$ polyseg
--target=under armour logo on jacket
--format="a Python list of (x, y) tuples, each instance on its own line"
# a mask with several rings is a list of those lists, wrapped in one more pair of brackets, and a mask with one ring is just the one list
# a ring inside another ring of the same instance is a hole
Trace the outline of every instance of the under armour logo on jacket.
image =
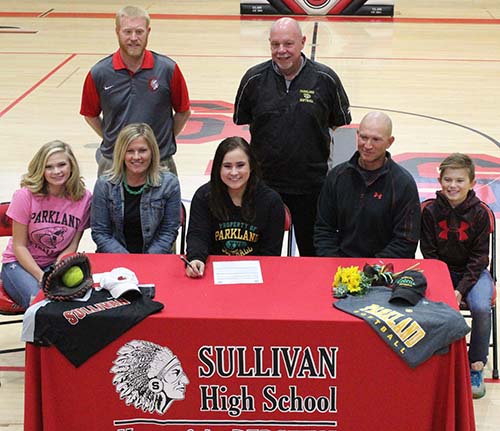
[(383, 194), (382, 193), (374, 192), (373, 197), (378, 199), (381, 200), (383, 196)]
[(465, 231), (469, 228), (469, 224), (462, 220), (458, 228), (450, 228), (446, 220), (442, 221), (437, 224), (442, 229), (438, 236), (439, 238), (447, 240), (448, 238), (449, 232), (457, 232), (459, 241), (464, 241), (468, 239), (468, 235)]

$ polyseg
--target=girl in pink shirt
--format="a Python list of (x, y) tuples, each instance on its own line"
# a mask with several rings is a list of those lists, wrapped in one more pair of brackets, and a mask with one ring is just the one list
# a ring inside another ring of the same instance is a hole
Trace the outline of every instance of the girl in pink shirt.
[(39, 284), (46, 269), (65, 255), (76, 252), (83, 232), (89, 225), (91, 193), (86, 189), (80, 174), (79, 166), (69, 145), (57, 140), (43, 145), (34, 156), (28, 167), (28, 172), (22, 177), (21, 188), (14, 193), (7, 214), (13, 221), (13, 234), (3, 254), (1, 276), (5, 291), (20, 307), (27, 308), (33, 298), (39, 292)]

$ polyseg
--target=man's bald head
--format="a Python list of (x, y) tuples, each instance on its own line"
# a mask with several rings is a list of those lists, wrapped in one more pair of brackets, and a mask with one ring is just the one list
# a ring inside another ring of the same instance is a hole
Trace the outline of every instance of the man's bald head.
[(361, 167), (367, 170), (375, 170), (380, 168), (384, 165), (386, 158), (386, 152), (395, 140), (392, 134), (392, 122), (388, 115), (382, 112), (374, 111), (365, 115), (361, 121), (357, 133), (357, 146), (359, 154), (358, 162)]
[(297, 34), (299, 38), (302, 38), (302, 31), (300, 26), (296, 20), (292, 18), (288, 17), (284, 17), (275, 21), (272, 25), (270, 31), (270, 38), (274, 32), (279, 31), (285, 31)]
[(392, 120), (388, 115), (383, 112), (379, 111), (372, 111), (364, 116), (360, 123), (360, 128), (362, 128), (361, 126), (366, 123), (374, 123), (378, 125), (380, 129), (384, 131), (387, 137), (392, 137)]

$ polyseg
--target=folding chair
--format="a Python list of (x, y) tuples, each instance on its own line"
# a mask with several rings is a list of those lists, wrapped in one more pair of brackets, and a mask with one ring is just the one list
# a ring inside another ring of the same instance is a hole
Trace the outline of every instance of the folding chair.
[[(493, 379), (499, 379), (498, 362), (498, 343), (497, 324), (496, 301), (497, 292), (496, 285), (497, 281), (496, 266), (496, 220), (495, 215), (491, 208), (485, 203), (481, 201), (481, 204), (488, 214), (489, 218), (490, 246), (490, 260), (489, 271), (493, 281), (493, 291), (491, 303), (491, 341), (489, 345), (492, 349), (492, 375)], [(460, 305), (460, 309), (466, 312), (463, 317), (471, 318), (466, 301), (462, 301)]]
[[(489, 218), (490, 246), (490, 260), (489, 271), (493, 281), (493, 293), (491, 303), (491, 341), (489, 345), (492, 349), (492, 375), (493, 379), (499, 379), (498, 362), (498, 343), (497, 324), (496, 301), (497, 292), (496, 287), (497, 278), (496, 271), (496, 221), (494, 213), (490, 207), (482, 201), (481, 204), (487, 211)], [(462, 301), (460, 305), (460, 310), (464, 312), (464, 318), (471, 319), (471, 315), (466, 302)], [(425, 200), (421, 204), (422, 211), (427, 205), (435, 200), (434, 198)]]
[[(4, 289), (0, 278), (0, 314), (7, 315), (23, 314), (25, 310), (15, 303), (8, 295)], [(12, 236), (12, 220), (5, 214), (10, 204), (9, 202), (0, 203), (0, 237)], [(0, 326), (13, 324), (22, 323), (23, 319), (11, 320), (0, 322)], [(23, 348), (16, 348), (12, 349), (1, 349), (0, 354), (17, 352), (26, 350)]]
[(285, 219), (284, 230), (287, 234), (287, 256), (292, 256), (293, 233), (293, 226), (291, 214), (289, 209), (286, 204), (284, 204), (285, 214)]
[(180, 254), (183, 255), (185, 254), (186, 232), (187, 218), (187, 214), (185, 206), (183, 202), (181, 202), (181, 210), (180, 223), (181, 221), (180, 229), (181, 227), (180, 236)]

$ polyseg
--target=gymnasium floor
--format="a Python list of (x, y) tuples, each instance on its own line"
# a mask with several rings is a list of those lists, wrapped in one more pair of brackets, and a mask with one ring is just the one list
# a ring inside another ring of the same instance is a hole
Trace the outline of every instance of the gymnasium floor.
[[(307, 39), (305, 54), (311, 56), (314, 27), (317, 22), (316, 60), (330, 65), (341, 77), (352, 104), (353, 123), (357, 123), (371, 109), (385, 110), (393, 117), (396, 141), (391, 149), (392, 155), (414, 173), (422, 198), (432, 195), (436, 187), (436, 165), (448, 152), (457, 151), (472, 154), (478, 166), (478, 194), (500, 214), (500, 192), (498, 178), (500, 170), (498, 103), (500, 96), (500, 2), (492, 0), (397, 0), (394, 20), (328, 20), (314, 16), (301, 22)], [(115, 1), (27, 1), (0, 0), (0, 139), (2, 151), (0, 201), (9, 200), (36, 149), (49, 140), (60, 139), (71, 144), (76, 153), (89, 189), (93, 187), (96, 173), (95, 152), (99, 141), (79, 114), (81, 87), (89, 68), (101, 58), (116, 50), (117, 44), (114, 32), (114, 13), (126, 3)], [(248, 135), (246, 129), (232, 125), (232, 104), (241, 75), (251, 66), (269, 58), (267, 35), (272, 20), (261, 17), (240, 20), (238, 0), (164, 0), (142, 4), (152, 15), (152, 29), (148, 47), (176, 59), (186, 78), (193, 103), (193, 116), (179, 140), (176, 158), (184, 200), (188, 203), (197, 187), (205, 182), (214, 150), (223, 137), (237, 134)], [(0, 355), (0, 429), (21, 431), (23, 419), (23, 354)], [(478, 431), (500, 430), (500, 385), (488, 380), (486, 397), (474, 402)], [(18, 345), (19, 327), (0, 327), (0, 348)], [(86, 232), (81, 250), (93, 251), (92, 241)]]

